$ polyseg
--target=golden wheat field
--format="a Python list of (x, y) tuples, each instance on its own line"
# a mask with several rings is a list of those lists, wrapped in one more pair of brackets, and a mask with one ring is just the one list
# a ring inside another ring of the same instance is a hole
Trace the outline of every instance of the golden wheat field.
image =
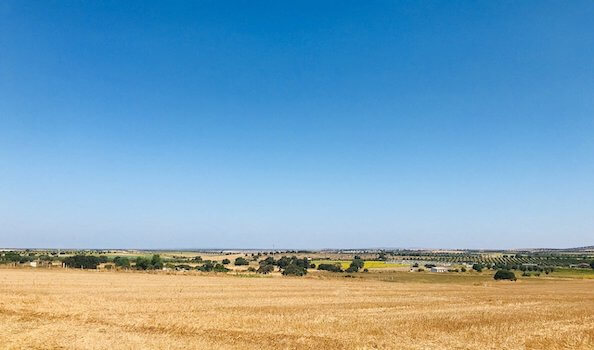
[(385, 282), (370, 280), (309, 277), (303, 278), (271, 277), (267, 278), (243, 278), (228, 276), (175, 275), (140, 273), (45, 270), (1, 269), (0, 274), (0, 348), (5, 349), (590, 349), (594, 348), (594, 280), (544, 280), (509, 282), (484, 281), (480, 282), (445, 283)]

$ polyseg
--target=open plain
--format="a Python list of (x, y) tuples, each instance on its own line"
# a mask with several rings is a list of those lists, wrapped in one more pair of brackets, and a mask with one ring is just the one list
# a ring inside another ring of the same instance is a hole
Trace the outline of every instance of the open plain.
[(350, 349), (594, 349), (594, 279), (547, 279), (498, 282), (482, 277), (476, 279), (407, 281), (399, 282), (398, 273), (392, 282), (311, 274), (304, 278), (273, 276), (250, 278), (244, 276), (62, 270), (0, 269), (0, 348), (5, 349)]

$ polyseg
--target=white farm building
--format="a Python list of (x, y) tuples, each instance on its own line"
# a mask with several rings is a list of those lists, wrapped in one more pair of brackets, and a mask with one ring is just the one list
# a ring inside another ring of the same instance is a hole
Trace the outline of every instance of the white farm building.
[(431, 267), (431, 272), (438, 272), (440, 273), (444, 272), (448, 272), (448, 267), (440, 266), (434, 266), (436, 267)]

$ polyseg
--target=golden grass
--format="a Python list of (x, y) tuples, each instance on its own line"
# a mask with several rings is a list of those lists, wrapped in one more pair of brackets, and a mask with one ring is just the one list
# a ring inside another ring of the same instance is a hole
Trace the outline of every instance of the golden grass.
[(594, 280), (523, 280), (515, 283), (486, 280), (480, 282), (388, 283), (370, 279), (322, 278), (314, 274), (305, 278), (238, 278), (230, 276), (178, 275), (139, 273), (20, 269), (0, 269), (0, 348), (8, 349), (590, 349), (594, 348)]

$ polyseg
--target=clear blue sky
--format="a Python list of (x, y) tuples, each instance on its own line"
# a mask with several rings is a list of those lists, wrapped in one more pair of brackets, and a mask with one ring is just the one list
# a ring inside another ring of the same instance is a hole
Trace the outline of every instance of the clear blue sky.
[(594, 2), (590, 1), (301, 1), (296, 3), (247, 1), (1, 1), (0, 6), (0, 247), (77, 247), (196, 248), (221, 247), (267, 248), (380, 247), (568, 247), (594, 244)]

